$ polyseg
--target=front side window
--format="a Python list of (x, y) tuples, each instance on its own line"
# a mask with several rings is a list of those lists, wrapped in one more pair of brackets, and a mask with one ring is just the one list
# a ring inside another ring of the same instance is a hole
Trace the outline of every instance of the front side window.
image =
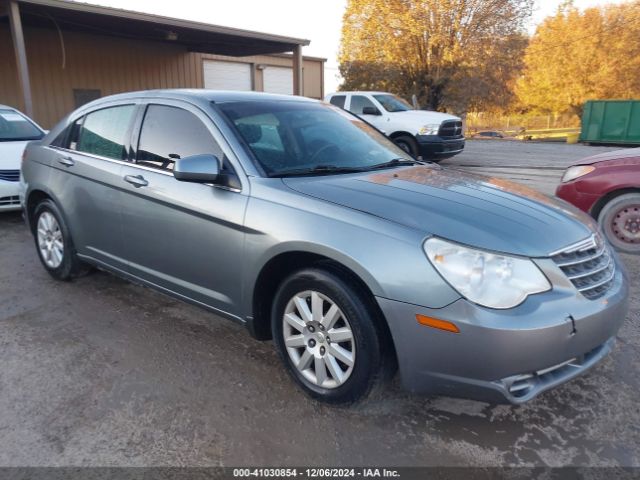
[(361, 170), (380, 167), (395, 160), (413, 162), (411, 158), (383, 135), (358, 118), (336, 107), (322, 103), (295, 101), (247, 101), (215, 104), (235, 126), (239, 135), (249, 147), (258, 162), (269, 176), (303, 174), (307, 171), (332, 171)]
[(377, 108), (370, 99), (364, 96), (360, 95), (354, 95), (351, 97), (351, 101), (349, 109), (352, 113), (359, 115), (363, 114), (363, 108), (368, 107)]
[(135, 109), (135, 105), (125, 105), (121, 106), (110, 107), (95, 111), (86, 115), (76, 142), (71, 134), (69, 148), (82, 152), (118, 160), (125, 160), (127, 156), (127, 148), (131, 123)]
[(5, 141), (15, 141), (40, 140), (45, 134), (26, 117), (17, 111), (10, 109), (0, 109), (0, 142)]
[(175, 160), (195, 155), (206, 154), (212, 154), (222, 160), (224, 156), (220, 147), (213, 137), (211, 133), (199, 118), (191, 112), (178, 107), (159, 105), (149, 105), (144, 118), (140, 135), (136, 158), (136, 163), (145, 166), (162, 170), (172, 171)]
[(332, 97), (331, 96), (330, 103), (338, 107), (343, 108), (344, 108), (345, 104), (346, 96), (344, 95), (336, 95)]
[(378, 94), (373, 96), (383, 107), (386, 111), (391, 112), (399, 112), (404, 111), (413, 110), (412, 106), (407, 102), (401, 98), (394, 95), (386, 94)]

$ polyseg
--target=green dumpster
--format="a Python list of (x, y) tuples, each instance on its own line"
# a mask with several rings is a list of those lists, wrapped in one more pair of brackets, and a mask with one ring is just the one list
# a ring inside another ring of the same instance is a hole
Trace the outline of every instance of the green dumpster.
[(640, 100), (595, 100), (586, 102), (583, 113), (580, 142), (593, 143), (631, 145), (640, 145)]

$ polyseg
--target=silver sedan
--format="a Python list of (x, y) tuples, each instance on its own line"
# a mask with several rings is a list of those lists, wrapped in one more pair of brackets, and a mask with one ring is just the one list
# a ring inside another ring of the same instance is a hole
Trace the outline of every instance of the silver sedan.
[(263, 94), (179, 90), (129, 93), (105, 98), (83, 106), (64, 119), (42, 140), (28, 145), (23, 168), (22, 205), (44, 268), (56, 279), (67, 280), (97, 267), (203, 307), (243, 324), (255, 338), (274, 342), (291, 377), (312, 397), (331, 403), (353, 403), (390, 378), (398, 368), (403, 385), (411, 391), (521, 403), (584, 372), (610, 352), (627, 308), (628, 283), (623, 267), (590, 218), (565, 203), (503, 180), (467, 175), (410, 157), (364, 121), (331, 105), (307, 99)]

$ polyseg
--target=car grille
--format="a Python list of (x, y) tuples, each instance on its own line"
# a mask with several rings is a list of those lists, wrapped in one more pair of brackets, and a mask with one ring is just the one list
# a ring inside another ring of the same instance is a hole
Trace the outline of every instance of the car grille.
[(445, 138), (462, 138), (462, 121), (444, 121), (441, 125), (439, 129), (438, 136)]
[(0, 180), (15, 182), (19, 181), (20, 171), (18, 170), (0, 170)]
[(606, 344), (603, 344), (580, 356), (575, 357), (556, 365), (544, 369), (529, 373), (514, 376), (503, 380), (507, 387), (510, 394), (517, 398), (521, 398), (526, 396), (532, 392), (554, 381), (563, 379), (572, 374), (578, 369), (582, 368), (583, 365), (589, 362), (606, 348)]
[(554, 261), (583, 296), (591, 300), (597, 299), (603, 296), (612, 285), (615, 273), (615, 264), (608, 245), (604, 242), (598, 233), (588, 239), (552, 255)]
[(5, 206), (16, 205), (20, 205), (20, 201), (19, 196), (9, 196), (5, 197), (0, 197), (0, 207)]

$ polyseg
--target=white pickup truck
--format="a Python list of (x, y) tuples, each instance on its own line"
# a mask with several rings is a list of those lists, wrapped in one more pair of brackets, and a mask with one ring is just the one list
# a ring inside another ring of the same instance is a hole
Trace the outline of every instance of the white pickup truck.
[(374, 126), (396, 142), (400, 147), (415, 157), (419, 156), (436, 162), (442, 159), (453, 156), (463, 151), (465, 143), (462, 127), (462, 122), (459, 117), (434, 111), (416, 110), (404, 100), (390, 93), (369, 91), (334, 92), (324, 99), (332, 104), (347, 110), (359, 116)]

